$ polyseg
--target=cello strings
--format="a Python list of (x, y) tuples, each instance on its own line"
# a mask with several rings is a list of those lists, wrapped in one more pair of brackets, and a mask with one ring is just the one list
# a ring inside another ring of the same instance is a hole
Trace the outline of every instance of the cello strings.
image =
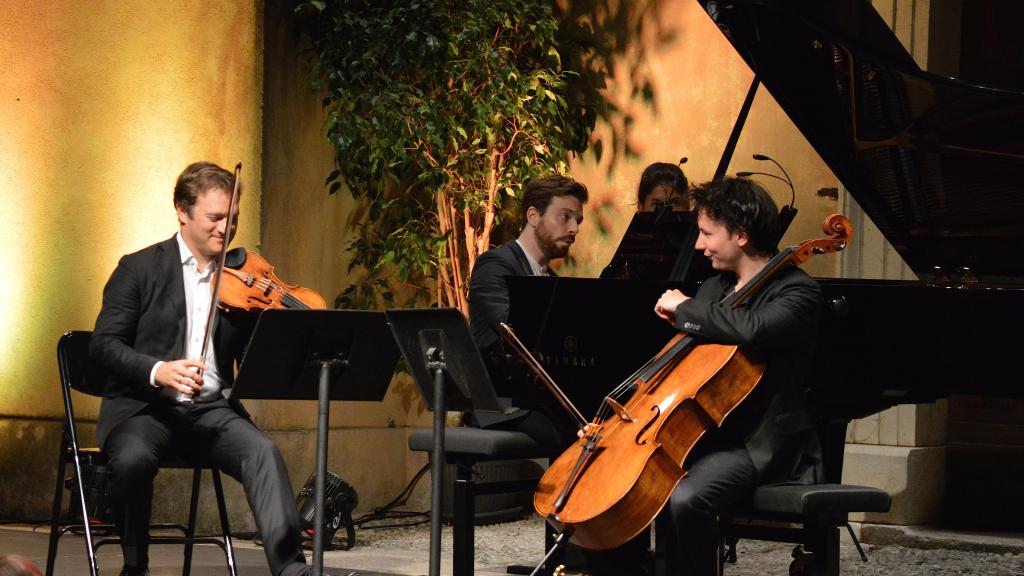
[(598, 412), (598, 418), (602, 421), (612, 416), (612, 411), (606, 400), (611, 398), (624, 404), (621, 399), (635, 384), (639, 378), (651, 383), (657, 374), (664, 374), (669, 372), (663, 369), (669, 365), (674, 365), (681, 361), (680, 352), (692, 343), (692, 337), (688, 337), (681, 340), (665, 353), (654, 357), (649, 360), (618, 386), (603, 400)]
[(636, 380), (651, 364), (656, 359), (653, 358), (645, 363), (632, 374), (613, 389), (602, 401), (598, 409), (596, 417), (598, 421), (604, 421), (612, 415), (612, 410), (607, 401), (608, 397), (621, 402), (620, 399), (626, 394), (631, 386), (633, 386)]
[[(694, 341), (693, 336), (687, 335), (664, 353), (656, 356), (643, 365), (626, 380), (612, 391), (606, 398), (613, 398), (618, 401), (620, 397), (628, 391), (630, 385), (635, 383), (637, 379), (642, 379), (650, 383), (654, 377), (660, 374), (668, 374), (682, 360), (681, 355)], [(763, 280), (787, 262), (794, 251), (794, 247), (787, 247), (770, 260), (764, 268), (749, 282), (741, 290), (733, 292), (722, 299), (720, 303), (733, 307), (739, 306), (750, 292), (758, 286)], [(598, 411), (598, 419), (603, 420), (611, 416), (611, 408), (604, 399)]]
[(607, 401), (609, 397), (621, 403), (621, 399), (634, 385), (637, 379), (641, 377), (658, 358), (656, 355), (641, 366), (611, 391), (602, 401), (597, 414), (597, 419), (601, 421), (605, 420), (612, 415), (612, 410)]

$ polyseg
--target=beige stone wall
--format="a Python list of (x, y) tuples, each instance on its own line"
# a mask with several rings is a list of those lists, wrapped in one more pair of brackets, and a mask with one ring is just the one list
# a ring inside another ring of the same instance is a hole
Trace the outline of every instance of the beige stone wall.
[[(940, 520), (945, 486), (947, 401), (943, 399), (933, 404), (900, 405), (850, 423), (847, 430), (847, 442), (843, 482), (881, 487), (893, 495), (893, 506), (888, 514), (853, 514), (851, 519), (903, 525), (935, 523)], [(842, 254), (841, 265), (844, 277), (913, 280), (917, 277), (847, 192), (841, 188), (840, 200), (844, 213), (849, 214), (858, 233), (857, 242)], [(928, 37), (931, 8), (929, 0), (874, 0), (873, 5), (920, 67), (927, 70), (929, 51)]]
[[(91, 329), (99, 309), (102, 287), (121, 255), (169, 237), (177, 230), (171, 195), (175, 178), (188, 162), (206, 158), (230, 167), (242, 160), (247, 189), (243, 197), (238, 244), (255, 244), (259, 235), (261, 86), (260, 3), (241, 0), (234, 2), (85, 2), (58, 0), (51, 2), (7, 2), (0, 11), (0, 103), (0, 212), (6, 220), (0, 230), (0, 263), (8, 274), (0, 289), (5, 305), (0, 313), (0, 465), (5, 481), (0, 489), (0, 515), (5, 518), (45, 517), (52, 495), (59, 436), (56, 420), (62, 412), (55, 358), (56, 339), (68, 329)], [(75, 406), (85, 420), (95, 420), (99, 401), (84, 399)]]
[[(345, 189), (329, 196), (323, 181), (334, 168), (334, 154), (322, 131), (321, 96), (313, 93), (299, 53), (303, 46), (290, 24), (282, 1), (267, 1), (263, 139), (264, 181), (261, 251), (285, 282), (314, 288), (325, 297), (329, 306), (344, 289), (361, 278), (349, 274), (345, 248), (355, 224), (363, 214)], [(409, 376), (396, 376), (383, 402), (332, 402), (330, 418), (331, 430), (329, 468), (353, 484), (360, 496), (360, 511), (384, 505), (400, 493), (406, 483), (425, 462), (424, 456), (407, 451), (406, 437), (410, 429), (430, 426), (430, 417)], [(303, 401), (248, 402), (261, 425), (288, 430), (301, 457), (288, 465), (293, 478), (304, 481), (314, 468), (316, 416), (315, 403)], [(430, 483), (423, 481), (414, 508), (429, 509), (424, 490)]]
[[(696, 1), (686, 0), (663, 0), (644, 24), (642, 36), (617, 59), (605, 94), (620, 110), (632, 117), (628, 143), (635, 155), (605, 153), (599, 160), (592, 149), (571, 163), (572, 176), (588, 185), (591, 197), (578, 240), (572, 249), (579, 266), (569, 274), (595, 277), (610, 259), (636, 207), (636, 192), (642, 170), (651, 162), (677, 162), (682, 156), (689, 158), (683, 169), (691, 183), (711, 180), (754, 75)], [(782, 241), (784, 246), (820, 236), (823, 218), (839, 210), (836, 201), (816, 195), (820, 188), (836, 188), (839, 182), (763, 86), (759, 89), (727, 173), (754, 171), (777, 172), (770, 163), (752, 160), (752, 153), (764, 153), (782, 164), (795, 182), (799, 215)], [(805, 267), (813, 276), (838, 276), (838, 258), (824, 257), (811, 260)], [(785, 183), (769, 178), (755, 178), (766, 187), (780, 206), (789, 202), (790, 192)], [(600, 121), (592, 139), (601, 143), (606, 151), (615, 149), (611, 125), (621, 118)], [(642, 78), (652, 81), (653, 103), (645, 102), (633, 89)]]
[[(52, 353), (58, 336), (66, 330), (92, 328), (105, 281), (121, 255), (173, 235), (177, 226), (171, 198), (176, 177), (188, 162), (207, 158), (230, 167), (242, 160), (247, 190), (243, 197), (238, 244), (252, 243), (259, 236), (260, 158), (260, 73), (257, 25), (260, 16), (253, 2), (210, 3), (91, 2), (10, 3), (0, 17), (0, 58), (6, 65), (0, 81), (0, 192), (0, 211), (9, 218), (0, 231), (1, 263), (10, 274), (1, 289), (7, 305), (0, 321), (0, 413), (8, 415), (57, 415), (61, 402), (56, 394), (38, 394), (42, 382), (54, 382), (57, 373)], [(96, 412), (83, 404), (85, 414)]]

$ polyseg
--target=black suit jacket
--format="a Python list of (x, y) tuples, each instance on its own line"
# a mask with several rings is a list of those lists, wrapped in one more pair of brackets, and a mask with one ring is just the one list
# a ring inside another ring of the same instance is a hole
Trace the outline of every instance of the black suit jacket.
[[(181, 258), (176, 239), (173, 237), (121, 258), (104, 289), (102, 305), (90, 343), (91, 358), (108, 373), (97, 426), (97, 440), (101, 447), (111, 431), (120, 423), (141, 410), (157, 398), (157, 391), (148, 382), (155, 362), (182, 359), (185, 350), (186, 310)], [(213, 340), (223, 388), (229, 388), (233, 381), (235, 362), (240, 360), (255, 321), (255, 315), (218, 313)], [(230, 403), (244, 416), (248, 416), (236, 400)]]
[[(523, 368), (518, 368), (516, 363), (505, 357), (498, 333), (498, 324), (508, 320), (510, 301), (506, 278), (510, 276), (532, 276), (533, 272), (526, 254), (516, 240), (512, 240), (479, 256), (472, 271), (469, 293), (470, 321), (473, 337), (480, 351), (492, 381), (503, 403), (525, 409), (506, 415), (495, 413), (479, 413), (473, 415), (475, 424), (481, 427), (500, 427), (529, 416), (530, 410), (539, 411), (558, 426), (566, 427), (565, 417), (546, 389), (534, 380), (531, 374)], [(547, 274), (554, 275), (553, 271), (548, 267)]]
[(513, 240), (499, 247), (489, 250), (478, 257), (472, 271), (469, 293), (470, 315), (470, 322), (474, 340), (480, 349), (489, 350), (499, 342), (498, 325), (502, 322), (507, 322), (509, 313), (509, 291), (505, 278), (509, 276), (532, 276), (532, 270), (524, 251), (517, 241)]
[(804, 400), (809, 362), (817, 338), (822, 298), (819, 285), (799, 268), (791, 267), (778, 273), (743, 305), (733, 308), (720, 304), (721, 299), (734, 291), (735, 277), (731, 274), (718, 275), (705, 281), (695, 296), (676, 307), (676, 325), (680, 330), (715, 342), (740, 345), (767, 360), (763, 378), (752, 393), (726, 420), (721, 431), (744, 444), (758, 472), (760, 483), (810, 483), (822, 481), (820, 446), (813, 421)]

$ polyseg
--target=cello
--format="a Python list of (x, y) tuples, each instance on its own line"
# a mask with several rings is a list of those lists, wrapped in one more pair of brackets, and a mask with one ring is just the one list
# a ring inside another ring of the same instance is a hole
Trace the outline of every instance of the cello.
[[(702, 342), (682, 332), (673, 337), (664, 348), (605, 398), (597, 415), (584, 429), (582, 437), (553, 462), (541, 479), (534, 497), (534, 508), (561, 532), (576, 544), (586, 549), (603, 550), (619, 547), (646, 527), (663, 507), (686, 472), (683, 462), (705, 432), (720, 427), (728, 415), (752, 392), (764, 373), (765, 363), (739, 346)], [(839, 252), (847, 246), (852, 232), (850, 221), (840, 214), (826, 218), (823, 229), (828, 238), (811, 240), (786, 248), (773, 257), (753, 279), (721, 302), (734, 308), (748, 300), (770, 277), (790, 266), (798, 266), (816, 254)]]

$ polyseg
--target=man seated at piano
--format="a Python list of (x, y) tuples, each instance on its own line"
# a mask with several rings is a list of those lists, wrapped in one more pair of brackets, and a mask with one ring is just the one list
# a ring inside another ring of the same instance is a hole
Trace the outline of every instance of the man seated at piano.
[(533, 383), (532, 378), (516, 378), (513, 383), (499, 341), (498, 324), (509, 319), (509, 290), (505, 280), (509, 276), (553, 276), (550, 261), (567, 256), (583, 220), (582, 208), (589, 198), (585, 185), (563, 176), (553, 175), (532, 180), (527, 184), (523, 197), (521, 211), (524, 226), (518, 238), (479, 255), (472, 271), (469, 291), (470, 319), (473, 336), (499, 394), (513, 394), (509, 401), (521, 409), (509, 415), (491, 414), (471, 414), (469, 423), (482, 428), (519, 430), (526, 433), (543, 446), (561, 450), (574, 440), (575, 430), (547, 390)]
[[(776, 252), (779, 236), (778, 209), (764, 188), (745, 178), (729, 178), (697, 187), (694, 197), (699, 233), (695, 246), (709, 258), (718, 274), (705, 281), (692, 299), (677, 290), (667, 290), (654, 305), (655, 313), (682, 331), (706, 341), (740, 346), (767, 361), (762, 379), (751, 394), (727, 417), (721, 428), (705, 435), (692, 450), (684, 465), (687, 475), (680, 481), (662, 513), (668, 517), (670, 573), (690, 576), (715, 575), (719, 540), (716, 519), (718, 514), (748, 496), (757, 485), (785, 483), (814, 483), (822, 478), (820, 450), (816, 430), (803, 398), (808, 364), (816, 339), (822, 298), (818, 284), (795, 265), (773, 275), (744, 303), (734, 309), (720, 301), (753, 280)], [(634, 556), (643, 549), (630, 543), (615, 551), (587, 555), (594, 575), (634, 573), (640, 560)]]

